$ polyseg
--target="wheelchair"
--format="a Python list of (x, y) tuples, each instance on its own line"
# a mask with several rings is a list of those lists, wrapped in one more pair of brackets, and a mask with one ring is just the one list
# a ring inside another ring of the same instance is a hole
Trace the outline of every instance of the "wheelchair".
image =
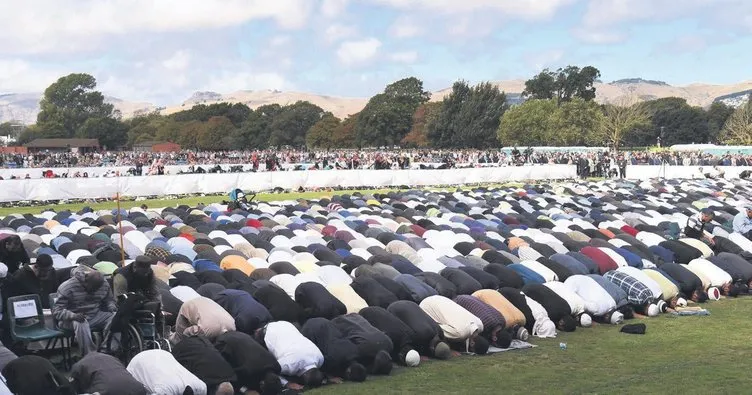
[(169, 340), (164, 337), (164, 319), (158, 320), (156, 315), (161, 313), (161, 304), (154, 302), (148, 302), (131, 313), (127, 323), (122, 326), (119, 331), (112, 330), (108, 335), (106, 340), (103, 344), (104, 352), (117, 356), (126, 366), (134, 356), (141, 352), (146, 350), (157, 349), (165, 350), (171, 353), (172, 349)]

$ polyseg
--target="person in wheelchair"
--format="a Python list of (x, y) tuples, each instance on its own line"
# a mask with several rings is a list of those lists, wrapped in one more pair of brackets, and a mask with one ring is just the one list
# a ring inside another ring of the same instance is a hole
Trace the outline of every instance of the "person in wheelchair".
[(240, 189), (237, 188), (229, 193), (230, 202), (227, 202), (229, 212), (230, 211), (237, 209), (248, 211), (252, 210), (254, 205), (253, 200), (257, 194), (253, 193), (250, 193), (250, 201), (247, 194)]
[(157, 286), (157, 280), (152, 269), (154, 262), (153, 258), (146, 256), (138, 256), (132, 264), (117, 269), (113, 274), (113, 287), (114, 295), (117, 299), (122, 295), (129, 293), (139, 294), (143, 296), (147, 302), (161, 302), (161, 295)]

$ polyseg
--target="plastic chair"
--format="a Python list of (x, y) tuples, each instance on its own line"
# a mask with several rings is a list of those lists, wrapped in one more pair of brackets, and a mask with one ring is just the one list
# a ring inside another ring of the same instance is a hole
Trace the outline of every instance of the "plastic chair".
[[(64, 337), (64, 333), (58, 330), (47, 328), (45, 325), (45, 321), (41, 303), (37, 294), (12, 297), (8, 299), (6, 311), (10, 327), (11, 338), (17, 342), (22, 342), (26, 348), (30, 342), (34, 342), (48, 340), (44, 350), (49, 350), (53, 340)], [(67, 350), (63, 344), (63, 355), (65, 360)]]

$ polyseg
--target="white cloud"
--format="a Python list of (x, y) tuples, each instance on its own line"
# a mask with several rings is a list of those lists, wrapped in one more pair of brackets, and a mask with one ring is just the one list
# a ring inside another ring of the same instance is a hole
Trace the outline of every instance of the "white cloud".
[(745, 0), (682, 0), (680, 4), (673, 0), (589, 0), (587, 8), (582, 21), (582, 26), (574, 31), (575, 36), (586, 42), (601, 43), (610, 43), (622, 41), (627, 37), (621, 30), (630, 29), (626, 25), (638, 22), (668, 22), (683, 19), (696, 20), (699, 26), (713, 28), (720, 30), (737, 29), (741, 28), (746, 31), (752, 31), (752, 2)]
[(359, 65), (364, 64), (375, 58), (382, 44), (377, 38), (366, 38), (366, 39), (354, 41), (347, 41), (342, 43), (337, 50), (337, 57), (341, 63), (347, 66)]
[(578, 0), (466, 0), (462, 1), (452, 0), (370, 0), (371, 2), (389, 6), (400, 9), (411, 10), (415, 9), (446, 14), (469, 13), (480, 11), (496, 12), (500, 15), (533, 20), (550, 18), (560, 9), (577, 1)]
[(325, 40), (330, 44), (337, 42), (341, 40), (351, 38), (357, 34), (357, 30), (355, 27), (341, 24), (334, 24), (327, 27), (324, 32)]
[(321, 7), (321, 12), (325, 18), (335, 18), (339, 16), (346, 10), (349, 0), (323, 0)]
[(613, 44), (625, 41), (628, 38), (625, 34), (617, 32), (610, 32), (603, 29), (594, 29), (576, 28), (571, 32), (575, 37), (584, 42), (592, 44)]
[(0, 93), (37, 92), (41, 92), (63, 75), (66, 74), (62, 69), (54, 70), (39, 68), (24, 60), (18, 59), (0, 59)]
[(404, 16), (399, 18), (390, 26), (389, 31), (390, 35), (396, 38), (410, 38), (419, 36), (423, 34), (423, 29), (416, 20), (408, 16)]
[(189, 51), (185, 50), (179, 50), (170, 57), (162, 62), (162, 66), (168, 70), (175, 71), (182, 71), (186, 69), (190, 66), (191, 59), (191, 55)]
[(415, 51), (406, 51), (402, 52), (398, 52), (394, 53), (389, 56), (390, 60), (398, 63), (402, 63), (411, 64), (416, 62), (418, 58), (418, 53)]
[(271, 47), (281, 47), (285, 46), (290, 43), (291, 43), (292, 39), (288, 36), (275, 36), (270, 40), (269, 45)]
[(271, 19), (283, 28), (293, 29), (303, 27), (306, 23), (312, 7), (312, 2), (305, 0), (146, 0), (78, 0), (75, 5), (68, 1), (48, 0), (27, 0), (20, 2), (0, 1), (0, 52), (11, 53), (61, 53), (96, 49), (111, 36), (126, 36), (130, 34), (197, 31), (237, 26), (254, 20)]

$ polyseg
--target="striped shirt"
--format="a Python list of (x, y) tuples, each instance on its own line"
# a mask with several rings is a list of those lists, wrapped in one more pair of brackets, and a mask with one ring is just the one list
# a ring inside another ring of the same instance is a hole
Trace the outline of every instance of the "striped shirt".
[(506, 323), (502, 314), (497, 310), (476, 297), (468, 295), (460, 295), (454, 298), (454, 302), (458, 304), (481, 320), (483, 327), (487, 330), (491, 330), (496, 327), (500, 327), (504, 328)]
[(635, 278), (621, 271), (612, 270), (602, 276), (612, 283), (618, 286), (627, 293), (629, 303), (636, 305), (645, 305), (654, 301), (654, 296), (652, 290)]

